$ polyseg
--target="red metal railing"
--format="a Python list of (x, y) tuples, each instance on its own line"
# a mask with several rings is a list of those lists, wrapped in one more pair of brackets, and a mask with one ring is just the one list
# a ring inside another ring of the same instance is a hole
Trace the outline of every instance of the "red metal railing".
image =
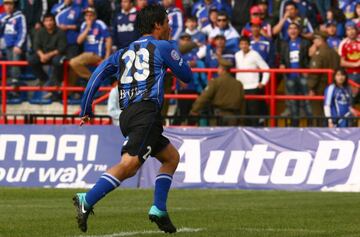
[[(324, 100), (322, 95), (311, 96), (305, 95), (280, 95), (276, 94), (277, 82), (276, 78), (277, 74), (298, 73), (315, 74), (326, 74), (328, 83), (332, 83), (333, 74), (333, 70), (329, 69), (274, 69), (262, 70), (258, 69), (252, 70), (246, 70), (232, 69), (232, 73), (243, 72), (270, 73), (270, 81), (269, 79), (267, 94), (263, 95), (246, 95), (244, 99), (251, 100), (266, 100), (269, 102), (270, 112), (270, 116), (276, 116), (276, 102), (280, 100)], [(16, 88), (6, 85), (7, 67), (12, 66), (26, 66), (29, 64), (25, 61), (0, 61), (2, 77), (1, 89), (2, 95), (2, 113), (5, 114), (7, 109), (6, 98), (6, 91), (62, 91), (63, 109), (63, 113), (68, 114), (68, 106), (67, 99), (69, 92), (80, 91), (84, 91), (83, 87), (68, 86), (68, 75), (69, 67), (68, 62), (64, 62), (63, 82), (62, 86), (43, 87), (41, 86), (21, 86)], [(195, 94), (191, 95), (166, 94), (165, 99), (196, 99), (198, 95)], [(217, 69), (199, 68), (193, 68), (192, 72), (207, 73), (207, 78), (210, 80)], [(108, 93), (95, 100), (93, 104), (94, 106), (108, 98)], [(101, 87), (99, 91), (110, 91), (112, 87)], [(275, 126), (275, 120), (270, 120), (270, 126)], [(350, 82), (352, 86), (360, 87), (357, 83)]]

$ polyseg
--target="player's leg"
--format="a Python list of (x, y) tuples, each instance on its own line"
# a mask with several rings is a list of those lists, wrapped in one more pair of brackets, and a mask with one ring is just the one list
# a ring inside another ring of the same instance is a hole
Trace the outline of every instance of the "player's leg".
[(152, 207), (150, 208), (149, 215), (150, 220), (158, 225), (159, 228), (165, 232), (171, 233), (176, 232), (176, 227), (172, 223), (169, 217), (166, 206), (168, 194), (172, 181), (172, 177), (176, 169), (179, 162), (179, 154), (175, 148), (171, 143), (168, 143), (165, 148), (155, 155), (155, 156), (162, 164), (158, 174), (155, 181), (154, 202)]
[(77, 210), (77, 219), (79, 228), (84, 232), (88, 231), (87, 230), (87, 221), (88, 217), (93, 211), (93, 206), (100, 200), (105, 197), (108, 193), (112, 191), (120, 185), (122, 181), (136, 174), (137, 170), (141, 167), (141, 163), (137, 156), (132, 156), (127, 153), (123, 153), (122, 157), (120, 162), (112, 167), (108, 170), (101, 176), (93, 187), (86, 193), (77, 193), (73, 199), (74, 200), (74, 204)]

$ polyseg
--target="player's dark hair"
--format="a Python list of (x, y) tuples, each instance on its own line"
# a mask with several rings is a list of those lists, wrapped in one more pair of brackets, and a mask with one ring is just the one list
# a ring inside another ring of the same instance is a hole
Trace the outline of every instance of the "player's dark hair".
[(243, 36), (241, 37), (239, 42), (243, 42), (241, 41), (247, 42), (250, 46), (250, 38), (246, 36)]
[(167, 15), (166, 11), (164, 7), (160, 5), (149, 5), (144, 8), (139, 12), (137, 14), (135, 26), (140, 33), (142, 35), (146, 34), (150, 34), (154, 31), (155, 27), (155, 24), (163, 25), (164, 22), (167, 17)]
[(51, 13), (46, 13), (43, 17), (43, 21), (47, 18), (52, 18), (55, 22), (55, 16)]

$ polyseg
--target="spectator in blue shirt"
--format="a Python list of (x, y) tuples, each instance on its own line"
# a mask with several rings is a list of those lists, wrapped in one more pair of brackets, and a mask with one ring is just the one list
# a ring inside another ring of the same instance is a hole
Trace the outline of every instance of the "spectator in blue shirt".
[(334, 82), (325, 89), (324, 106), (324, 110), (325, 116), (329, 118), (328, 121), (328, 125), (330, 128), (337, 127), (349, 127), (349, 122), (348, 118), (353, 114), (355, 114), (355, 111), (352, 106), (352, 100), (351, 89), (348, 84), (348, 80), (346, 72), (342, 69), (335, 70), (334, 78)]
[[(301, 38), (300, 33), (300, 26), (294, 23), (291, 23), (288, 28), (289, 41), (284, 40), (281, 44), (281, 50), (280, 55), (281, 61), (280, 68), (298, 69), (299, 68), (307, 68), (310, 60), (308, 54), (310, 46), (310, 42), (305, 39)], [(285, 75), (286, 93), (292, 95), (304, 95), (308, 94), (307, 84), (307, 80), (303, 74), (299, 73), (290, 73)], [(309, 101), (303, 101), (287, 100), (287, 105), (289, 108), (291, 116), (298, 117), (300, 114), (300, 108), (303, 108), (306, 115), (311, 117), (311, 107)], [(298, 121), (294, 120), (294, 125), (298, 125)]]
[(210, 9), (216, 9), (219, 11), (226, 11), (227, 15), (231, 16), (231, 7), (226, 4), (226, 3), (222, 1), (210, 0), (200, 0), (195, 4), (193, 5), (192, 12), (192, 16), (196, 16), (198, 20), (199, 25), (200, 29), (210, 24), (209, 17), (209, 13)]
[(260, 18), (253, 18), (251, 21), (251, 34), (250, 39), (251, 49), (252, 49), (258, 52), (263, 59), (269, 66), (269, 67), (273, 67), (274, 65), (274, 53), (272, 45), (270, 41), (265, 37), (261, 34), (261, 27), (262, 23)]
[(180, 36), (183, 31), (183, 16), (181, 10), (175, 6), (175, 0), (163, 0), (163, 5), (168, 13), (169, 25), (171, 29), (171, 39), (174, 40), (178, 40)]
[(206, 42), (206, 35), (200, 31), (198, 30), (197, 19), (196, 17), (188, 17), (185, 23), (186, 27), (185, 32), (191, 36), (191, 40), (196, 43), (201, 44), (205, 44)]
[(77, 39), (77, 43), (83, 46), (84, 52), (77, 56), (71, 59), (69, 63), (71, 68), (69, 78), (69, 85), (75, 85), (76, 75), (82, 78), (89, 79), (91, 75), (91, 72), (88, 68), (88, 66), (95, 65), (99, 63), (110, 56), (112, 44), (112, 40), (109, 32), (107, 27), (103, 21), (96, 19), (96, 13), (94, 8), (90, 7), (85, 9), (85, 20), (81, 26), (80, 33)]
[(230, 50), (234, 53), (238, 51), (239, 49), (239, 41), (240, 37), (238, 33), (234, 27), (229, 23), (229, 19), (228, 15), (224, 12), (220, 12), (218, 15), (217, 22), (217, 27), (210, 33), (209, 38), (209, 40), (211, 43), (215, 36), (219, 35), (224, 35), (226, 39), (226, 49)]
[[(25, 16), (19, 11), (15, 9), (15, 4), (14, 0), (3, 0), (5, 13), (2, 16), (0, 21), (1, 29), (1, 35), (4, 39), (6, 50), (6, 59), (10, 61), (16, 61), (21, 60), (24, 51), (26, 46), (25, 42), (26, 42), (27, 33), (26, 22)], [(16, 83), (19, 78), (20, 74), (20, 67), (10, 67), (9, 74), (10, 78), (7, 80), (11, 83)]]
[(79, 34), (79, 28), (81, 23), (82, 17), (82, 11), (80, 7), (71, 0), (64, 0), (63, 3), (56, 4), (51, 11), (55, 16), (56, 23), (58, 27), (66, 33), (67, 39), (67, 44), (66, 55), (69, 60), (79, 54), (79, 46), (77, 43), (77, 38)]
[(112, 24), (113, 43), (116, 48), (119, 49), (126, 47), (132, 42), (139, 38), (139, 32), (135, 29), (136, 13), (136, 9), (133, 4), (133, 0), (121, 0), (121, 8), (119, 12), (114, 16)]
[(340, 43), (342, 39), (338, 37), (337, 37), (336, 33), (337, 29), (337, 22), (335, 21), (330, 21), (326, 22), (326, 31), (328, 38), (327, 37), (327, 42), (330, 48), (332, 48), (336, 50), (337, 53)]

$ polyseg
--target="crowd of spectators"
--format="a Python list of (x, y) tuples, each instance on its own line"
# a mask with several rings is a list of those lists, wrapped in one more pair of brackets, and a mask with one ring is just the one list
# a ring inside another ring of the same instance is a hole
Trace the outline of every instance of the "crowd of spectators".
[[(167, 10), (172, 31), (171, 38), (182, 44), (193, 44), (192, 48), (182, 52), (184, 57), (192, 67), (203, 68), (218, 68), (220, 58), (228, 60), (237, 68), (243, 69), (292, 68), (345, 68), (348, 79), (360, 84), (360, 0), (134, 0), (0, 0), (1, 60), (28, 60), (35, 75), (39, 80), (40, 85), (60, 85), (62, 81), (62, 65), (65, 59), (70, 61), (69, 85), (81, 85), (81, 78), (87, 80), (91, 74), (91, 66), (100, 62), (117, 49), (125, 47), (131, 42), (137, 39), (139, 35), (134, 26), (137, 12), (148, 4), (162, 4)], [(286, 93), (301, 95), (323, 95), (325, 87), (323, 77), (298, 73), (291, 73), (283, 76)], [(243, 84), (245, 94), (262, 94), (270, 76), (266, 73), (237, 73), (235, 78)], [(308, 116), (323, 114), (323, 108), (306, 101), (301, 102), (287, 101), (287, 113), (293, 116), (304, 114)], [(193, 83), (187, 87), (178, 84), (174, 87), (178, 93), (201, 93), (207, 85), (206, 75), (198, 73)], [(250, 115), (261, 115), (267, 113), (266, 104), (259, 101), (248, 101), (246, 113)], [(21, 78), (21, 71), (19, 67), (10, 67), (7, 84), (16, 85)], [(178, 113), (185, 115), (191, 110), (191, 105), (183, 105)], [(357, 103), (359, 95), (358, 89), (352, 88), (352, 95)], [(44, 93), (43, 98), (55, 98), (53, 93)], [(79, 99), (82, 94), (72, 93), (71, 97)], [(50, 69), (44, 71), (44, 65), (49, 65)]]

